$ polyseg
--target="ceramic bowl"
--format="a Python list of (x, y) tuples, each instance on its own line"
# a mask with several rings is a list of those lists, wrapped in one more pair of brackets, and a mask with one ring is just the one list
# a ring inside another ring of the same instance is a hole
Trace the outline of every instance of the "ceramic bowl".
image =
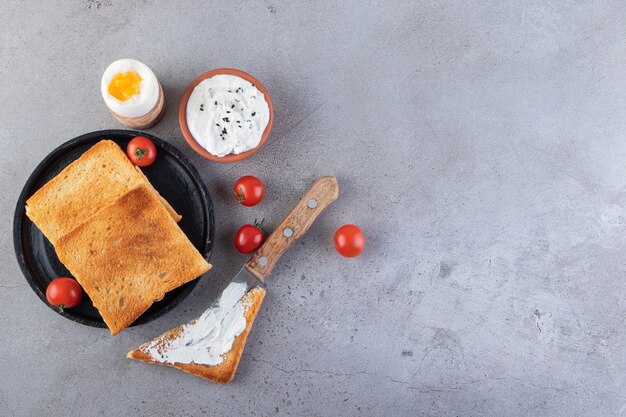
[[(273, 107), (271, 99), (268, 92), (265, 88), (259, 81), (249, 74), (241, 70), (229, 68), (220, 68), (203, 73), (192, 81), (186, 89), (183, 94), (180, 102), (178, 116), (181, 130), (185, 139), (192, 149), (205, 158), (212, 161), (225, 163), (241, 161), (257, 153), (264, 145), (271, 131), (273, 122)], [(231, 154), (221, 157), (211, 154), (197, 142), (191, 133), (188, 127), (186, 115), (187, 103), (194, 88), (201, 82), (206, 79), (221, 74), (237, 76), (246, 80), (255, 85), (258, 90), (262, 92), (269, 107), (269, 118), (268, 123), (262, 135), (261, 140), (258, 146), (245, 152), (238, 154)]]

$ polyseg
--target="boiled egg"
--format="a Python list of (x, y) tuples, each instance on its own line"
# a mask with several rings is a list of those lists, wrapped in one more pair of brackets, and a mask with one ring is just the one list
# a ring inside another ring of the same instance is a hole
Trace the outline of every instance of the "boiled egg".
[(159, 85), (156, 77), (150, 68), (141, 62), (133, 59), (120, 59), (110, 64), (103, 74), (101, 84), (101, 92), (107, 107), (117, 115), (128, 118), (134, 118), (143, 116), (150, 112), (155, 106), (159, 97)]

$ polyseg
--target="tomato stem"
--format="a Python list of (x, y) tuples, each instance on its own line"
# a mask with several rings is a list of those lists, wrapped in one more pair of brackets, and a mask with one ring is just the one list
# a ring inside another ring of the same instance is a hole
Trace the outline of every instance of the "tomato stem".
[(64, 311), (64, 307), (66, 307), (62, 304), (59, 304), (57, 307), (62, 314)]
[(237, 198), (239, 203), (243, 203), (244, 201), (243, 191), (241, 186), (239, 186), (239, 193), (235, 192), (236, 198)]
[(143, 148), (138, 147), (135, 151), (135, 155), (139, 161), (140, 160), (141, 160), (143, 156), (147, 153), (148, 153), (148, 150)]
[(259, 223), (255, 217), (254, 223), (254, 226), (263, 232), (266, 237), (268, 234), (264, 228), (264, 226), (263, 224), (265, 219), (263, 218)]

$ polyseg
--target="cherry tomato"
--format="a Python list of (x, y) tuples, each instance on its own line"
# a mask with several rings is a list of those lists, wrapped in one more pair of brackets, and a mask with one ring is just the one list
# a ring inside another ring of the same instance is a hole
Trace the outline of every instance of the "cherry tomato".
[(361, 230), (356, 225), (348, 224), (340, 227), (336, 232), (334, 236), (334, 244), (336, 249), (339, 254), (345, 257), (356, 257), (364, 250), (366, 242), (365, 241), (365, 237)]
[(46, 291), (46, 296), (49, 303), (63, 311), (64, 308), (71, 308), (76, 306), (80, 303), (82, 296), (82, 289), (76, 280), (66, 277), (61, 277), (55, 279), (48, 284)]
[(255, 219), (255, 225), (247, 224), (238, 229), (235, 236), (235, 246), (240, 253), (250, 253), (254, 252), (262, 245), (265, 240), (265, 232), (262, 227), (262, 222), (258, 224)]
[(245, 206), (255, 206), (262, 200), (265, 190), (263, 183), (257, 178), (253, 176), (247, 175), (238, 179), (234, 186), (234, 192), (239, 203)]
[(152, 164), (156, 158), (156, 148), (153, 142), (149, 139), (143, 136), (137, 136), (128, 143), (127, 150), (127, 157), (136, 165), (142, 167), (146, 167)]

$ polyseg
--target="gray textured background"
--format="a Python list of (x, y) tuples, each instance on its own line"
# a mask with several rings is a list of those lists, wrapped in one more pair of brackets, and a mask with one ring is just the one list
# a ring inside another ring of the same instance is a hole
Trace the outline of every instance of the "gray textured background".
[[(84, 1), (49, 2), (0, 0), (0, 234), (4, 237), (0, 259), (0, 416), (62, 416), (81, 409), (81, 415), (281, 415), (572, 416), (626, 415), (626, 322), (626, 11), (623, 1), (509, 1), (303, 2), (270, 0), (234, 6), (230, 2)], [(54, 147), (84, 132), (120, 126), (106, 111), (98, 87), (104, 67), (120, 57), (135, 57), (150, 65), (163, 83), (170, 110), (152, 132), (171, 142), (192, 159), (213, 195), (218, 223), (214, 267), (185, 302), (163, 318), (112, 338), (103, 330), (81, 326), (52, 313), (28, 287), (15, 260), (12, 242), (12, 216), (18, 194), (31, 171)], [(230, 240), (238, 225), (263, 216), (275, 226), (317, 176), (337, 175), (342, 194), (275, 270), (268, 295), (253, 330), (235, 382), (224, 388), (167, 368), (127, 361), (124, 353), (138, 344), (201, 313), (245, 258), (234, 251)], [(175, 110), (185, 85), (201, 72), (224, 65), (244, 69), (259, 78), (271, 93), (276, 111), (275, 126), (266, 147), (253, 158), (231, 165), (213, 164), (194, 154), (180, 136)], [(333, 251), (332, 233), (347, 221), (361, 225), (369, 240), (367, 251), (358, 259), (344, 260)], [(253, 210), (237, 206), (228, 195), (232, 182), (242, 174), (256, 174), (267, 183), (267, 199)]]

